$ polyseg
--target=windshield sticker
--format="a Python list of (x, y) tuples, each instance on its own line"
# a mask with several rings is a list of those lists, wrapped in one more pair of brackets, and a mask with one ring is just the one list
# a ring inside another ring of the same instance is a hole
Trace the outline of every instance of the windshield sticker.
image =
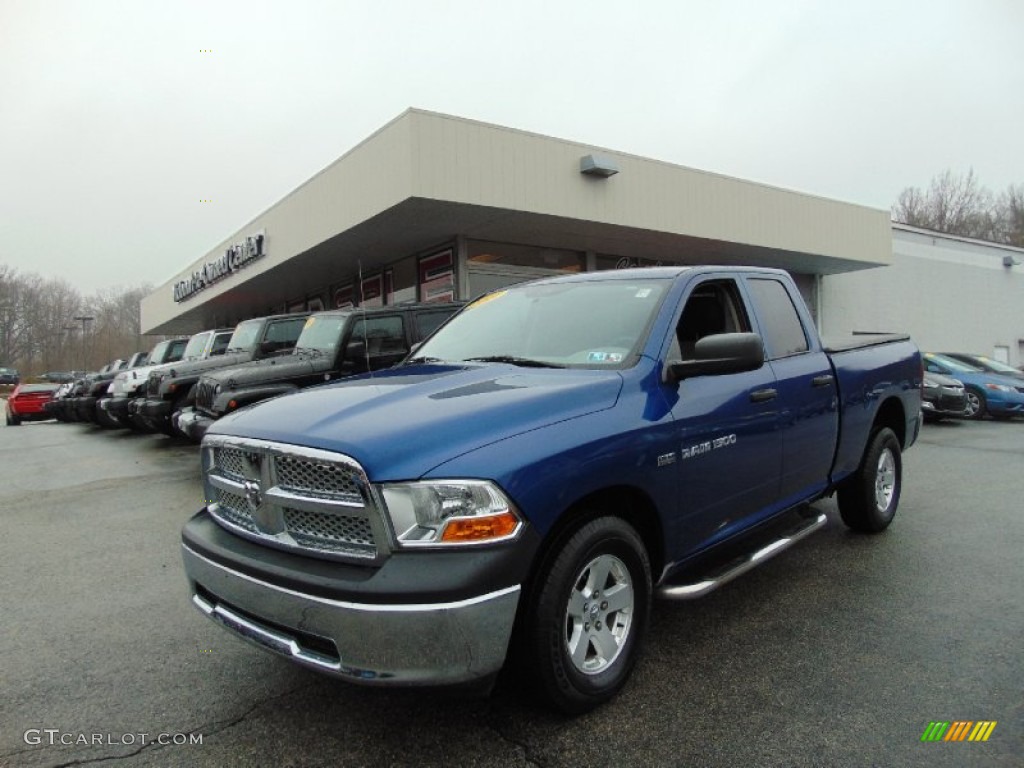
[(310, 316), (305, 323), (303, 327), (304, 330), (307, 329), (315, 323), (315, 318), (312, 316)]
[(609, 363), (617, 363), (622, 362), (624, 356), (620, 353), (595, 351), (588, 354), (588, 362)]
[(487, 294), (481, 297), (467, 306), (464, 311), (467, 311), (478, 307), (495, 300), (505, 295), (508, 292), (503, 290)]
[(652, 289), (648, 288), (644, 288), (638, 290), (635, 295), (635, 298), (646, 298), (651, 295)]

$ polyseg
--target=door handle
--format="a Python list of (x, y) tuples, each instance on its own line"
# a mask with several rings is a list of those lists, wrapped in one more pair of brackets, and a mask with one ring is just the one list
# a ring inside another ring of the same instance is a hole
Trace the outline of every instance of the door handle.
[(768, 389), (757, 390), (750, 393), (750, 401), (756, 403), (769, 401), (777, 397), (777, 390), (773, 388), (766, 388)]
[(833, 382), (834, 378), (830, 373), (825, 375), (817, 376), (812, 379), (812, 387), (820, 387), (829, 386)]

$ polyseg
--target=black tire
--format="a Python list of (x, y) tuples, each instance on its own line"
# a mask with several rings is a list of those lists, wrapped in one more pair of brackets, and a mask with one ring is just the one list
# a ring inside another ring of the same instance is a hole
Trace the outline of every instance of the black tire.
[[(588, 521), (572, 534), (547, 562), (547, 567), (542, 571), (524, 616), (526, 665), (539, 691), (552, 706), (567, 714), (583, 714), (613, 697), (625, 684), (636, 661), (646, 630), (651, 600), (651, 567), (643, 542), (634, 529), (621, 518), (606, 516)], [(603, 594), (607, 586), (612, 592)]]
[(20, 426), (22, 422), (21, 418), (17, 416), (8, 414), (7, 419), (7, 426)]
[(838, 490), (837, 501), (841, 516), (845, 524), (852, 530), (867, 533), (878, 533), (886, 529), (893, 520), (900, 499), (902, 484), (902, 464), (900, 443), (893, 431), (887, 428), (881, 428), (872, 434), (860, 466), (856, 473), (845, 481)]
[(987, 414), (987, 403), (984, 393), (979, 389), (972, 387), (965, 388), (965, 395), (967, 401), (964, 414), (965, 418), (973, 420), (980, 420)]

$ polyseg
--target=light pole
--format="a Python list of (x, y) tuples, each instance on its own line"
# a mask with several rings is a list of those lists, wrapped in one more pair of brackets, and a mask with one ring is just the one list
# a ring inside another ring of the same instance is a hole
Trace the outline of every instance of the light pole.
[[(70, 342), (73, 342), (73, 333), (78, 330), (76, 326), (70, 325), (68, 326), (62, 326), (62, 330), (68, 332), (69, 342), (67, 349), (72, 352), (72, 358), (73, 356), (73, 349)], [(65, 348), (62, 343), (60, 353), (62, 366), (68, 362), (64, 356), (65, 352)], [(73, 358), (70, 363), (72, 369), (74, 365)], [(63, 335), (62, 340), (63, 342)]]
[(87, 370), (86, 357), (86, 337), (87, 323), (95, 320), (94, 316), (77, 316), (73, 319), (77, 321), (81, 321), (82, 325), (82, 358), (83, 372)]

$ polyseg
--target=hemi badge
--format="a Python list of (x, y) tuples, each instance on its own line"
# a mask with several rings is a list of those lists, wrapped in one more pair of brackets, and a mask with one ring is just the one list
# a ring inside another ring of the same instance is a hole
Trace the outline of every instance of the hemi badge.
[(657, 461), (657, 466), (660, 467), (666, 466), (675, 463), (676, 459), (676, 454), (674, 452), (658, 456)]

